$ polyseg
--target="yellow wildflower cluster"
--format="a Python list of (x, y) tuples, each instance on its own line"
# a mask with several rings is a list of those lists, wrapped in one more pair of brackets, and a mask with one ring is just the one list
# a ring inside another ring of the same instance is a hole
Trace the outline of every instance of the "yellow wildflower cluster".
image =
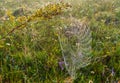
[(35, 10), (37, 11), (31, 15), (26, 16), (22, 16), (18, 17), (15, 19), (15, 16), (13, 16), (11, 11), (7, 11), (7, 16), (9, 16), (9, 20), (13, 21), (17, 20), (15, 21), (22, 23), (33, 21), (37, 19), (43, 20), (44, 19), (50, 19), (55, 16), (58, 15), (59, 15), (66, 9), (70, 7), (72, 7), (67, 3), (60, 2), (58, 3), (50, 3), (43, 7), (38, 9), (39, 10)]
[(15, 19), (15, 17), (13, 16), (11, 11), (9, 9), (8, 11), (7, 9), (6, 14), (9, 18), (10, 21), (14, 21)]
[(27, 17), (25, 16), (20, 16), (22, 17), (18, 17), (17, 20), (19, 22), (26, 22), (27, 21)]
[(50, 3), (43, 7), (38, 9), (36, 12), (29, 16), (25, 16), (19, 17), (18, 16), (17, 21), (21, 22), (25, 22), (26, 21), (27, 22), (32, 21), (38, 19), (42, 19), (40, 20), (45, 19), (50, 19), (55, 16), (61, 14), (64, 10), (65, 9), (69, 8), (67, 7), (72, 7), (67, 3), (59, 2), (61, 3)]
[(54, 4), (51, 3), (44, 7), (37, 10), (35, 14), (33, 16), (38, 17), (49, 18), (53, 18), (51, 17), (62, 13), (64, 9), (68, 8), (69, 6), (70, 8), (70, 5), (65, 3), (61, 3), (63, 2)]
[(15, 16), (13, 16), (11, 11), (9, 11), (7, 12), (7, 16), (9, 16), (9, 20), (12, 20), (12, 22), (15, 21), (15, 22), (19, 22), (21, 24), (15, 27), (9, 32), (8, 32), (6, 36), (1, 39), (3, 39), (4, 38), (11, 33), (17, 29), (23, 27), (25, 27), (28, 22), (35, 21), (38, 19), (39, 20), (50, 19), (57, 15), (59, 15), (64, 12), (64, 10), (71, 7), (72, 6), (67, 3), (60, 2), (58, 3), (50, 3), (43, 7), (38, 9), (36, 12), (30, 15), (26, 16), (22, 16), (15, 18)]

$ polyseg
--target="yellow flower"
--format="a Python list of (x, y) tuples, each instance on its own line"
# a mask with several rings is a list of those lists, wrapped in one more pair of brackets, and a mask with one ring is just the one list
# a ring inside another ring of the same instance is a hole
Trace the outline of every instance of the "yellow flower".
[(15, 19), (16, 18), (12, 15), (10, 15), (9, 18), (9, 20), (14, 21)]
[(12, 15), (12, 11), (8, 10), (7, 9), (6, 14), (9, 18), (9, 20), (14, 21), (15, 19), (16, 18)]
[(27, 17), (25, 16), (21, 16), (20, 18), (19, 16), (16, 20), (19, 22), (26, 22), (27, 21)]

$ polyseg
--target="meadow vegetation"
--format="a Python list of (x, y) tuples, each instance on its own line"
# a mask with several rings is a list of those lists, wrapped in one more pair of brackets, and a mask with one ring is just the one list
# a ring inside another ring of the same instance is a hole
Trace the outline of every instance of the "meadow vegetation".
[(66, 2), (50, 3), (33, 11), (30, 10), (20, 11), (24, 13), (20, 15), (19, 16), (19, 11), (16, 16), (12, 14), (14, 14), (15, 10), (9, 10), (5, 11), (2, 7), (4, 5), (0, 5), (0, 61), (0, 83), (63, 83), (67, 80), (69, 80), (69, 75), (66, 69), (62, 70), (60, 66), (59, 67), (59, 62), (63, 61), (63, 59), (59, 41), (58, 38), (58, 28), (66, 26), (70, 24), (70, 17), (75, 18), (80, 20), (84, 23), (87, 24), (92, 32), (92, 53), (91, 55), (93, 58), (90, 64), (86, 67), (82, 68), (78, 71), (78, 75), (76, 79), (75, 78), (74, 83), (108, 83), (112, 83), (116, 82), (120, 80), (120, 0), (77, 0), (75, 1), (70, 1), (70, 5)]

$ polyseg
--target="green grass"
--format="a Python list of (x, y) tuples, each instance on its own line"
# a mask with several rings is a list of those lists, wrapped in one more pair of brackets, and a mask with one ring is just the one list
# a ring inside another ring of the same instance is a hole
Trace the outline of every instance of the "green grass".
[[(81, 20), (82, 21), (86, 22), (90, 28), (92, 32), (92, 55), (95, 59), (91, 62), (91, 64), (84, 68), (81, 68), (78, 72), (78, 78), (74, 80), (74, 83), (87, 83), (91, 80), (95, 83), (113, 83), (113, 81), (116, 81), (120, 79), (120, 1), (118, 0), (105, 0), (107, 1), (99, 0), (87, 0), (89, 1), (83, 0), (76, 0), (76, 4), (75, 1), (71, 1), (72, 6), (72, 10), (64, 13), (63, 14), (52, 19), (48, 20), (39, 21), (34, 23), (34, 22), (29, 23), (26, 27), (19, 30), (14, 31), (13, 33), (8, 36), (7, 36), (5, 40), (0, 40), (0, 83), (63, 83), (65, 79), (65, 78), (69, 77), (67, 70), (65, 69), (62, 71), (58, 64), (58, 62), (62, 60), (62, 55), (57, 35), (58, 34), (57, 29), (58, 27), (62, 27), (67, 24), (68, 19), (69, 21), (70, 14), (74, 17)], [(0, 24), (0, 37), (2, 37), (13, 28), (18, 24), (13, 22), (9, 20), (7, 21), (1, 21)], [(0, 9), (0, 13), (2, 14), (5, 12), (1, 10)], [(112, 69), (114, 69), (114, 74), (112, 73)], [(66, 18), (64, 19), (61, 18)]]

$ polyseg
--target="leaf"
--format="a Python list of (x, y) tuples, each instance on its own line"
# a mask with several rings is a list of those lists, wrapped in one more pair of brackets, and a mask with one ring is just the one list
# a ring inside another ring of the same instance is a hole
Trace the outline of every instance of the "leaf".
[[(1, 48), (5, 47), (4, 46), (4, 41), (2, 40), (0, 40), (0, 49)], [(0, 35), (0, 39), (2, 38)]]
[(0, 44), (0, 48), (3, 48), (5, 46), (1, 45)]

